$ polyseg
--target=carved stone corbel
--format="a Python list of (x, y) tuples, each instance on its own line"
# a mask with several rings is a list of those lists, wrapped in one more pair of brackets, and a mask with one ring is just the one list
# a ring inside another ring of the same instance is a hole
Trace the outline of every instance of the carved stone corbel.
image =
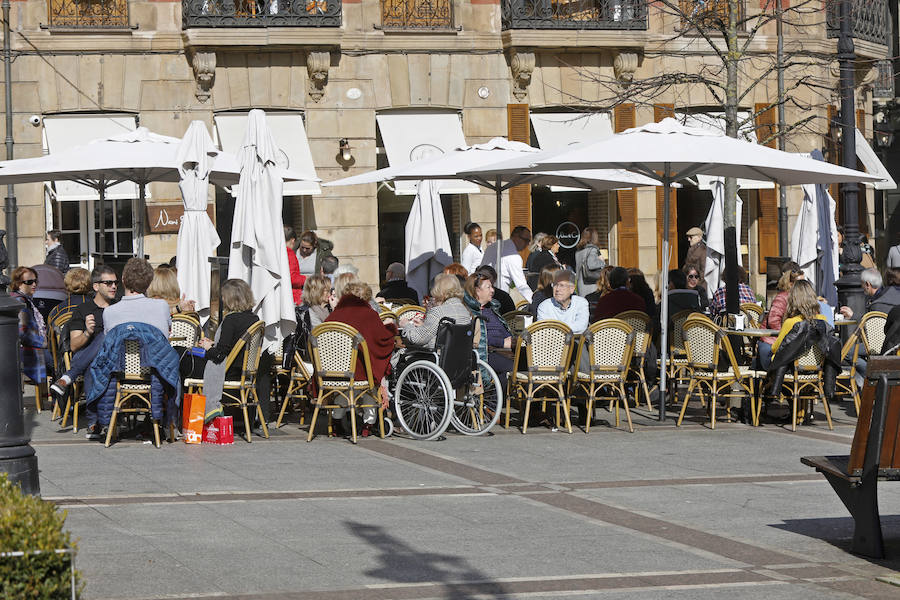
[(613, 64), (614, 74), (617, 81), (624, 85), (630, 84), (633, 80), (634, 74), (638, 66), (639, 58), (637, 53), (633, 52), (618, 52), (615, 57)]
[(195, 97), (203, 104), (209, 100), (215, 79), (216, 61), (216, 53), (213, 51), (202, 51), (192, 50), (190, 53), (190, 60), (196, 83)]
[(308, 93), (310, 97), (314, 102), (318, 102), (323, 98), (328, 80), (328, 76), (331, 59), (330, 52), (324, 51), (313, 51), (308, 53), (307, 58), (308, 84)]
[(525, 52), (513, 50), (510, 54), (510, 68), (513, 80), (513, 94), (517, 100), (521, 101), (525, 99), (528, 93), (528, 89), (536, 63), (536, 58), (534, 52)]

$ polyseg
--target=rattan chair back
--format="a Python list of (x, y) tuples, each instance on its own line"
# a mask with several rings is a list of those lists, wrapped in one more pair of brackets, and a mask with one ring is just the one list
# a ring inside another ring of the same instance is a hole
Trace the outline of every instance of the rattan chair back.
[(885, 329), (887, 314), (879, 311), (872, 311), (865, 314), (859, 323), (858, 330), (860, 333), (860, 339), (869, 356), (880, 354), (885, 340)]
[(671, 335), (668, 337), (671, 351), (675, 354), (684, 356), (685, 351), (685, 347), (683, 331), (683, 324), (694, 311), (688, 310), (677, 312), (672, 318), (672, 326)]
[(363, 359), (369, 384), (374, 385), (368, 350), (363, 337), (357, 330), (348, 324), (336, 322), (326, 322), (315, 327), (310, 334), (309, 342), (313, 368), (318, 385), (330, 387), (342, 384), (352, 384), (358, 360)]
[(196, 346), (200, 339), (202, 332), (199, 320), (195, 316), (188, 314), (177, 314), (172, 317), (171, 336), (172, 339), (170, 343), (173, 347), (190, 348)]
[(412, 304), (408, 304), (402, 306), (394, 311), (398, 319), (404, 316), (411, 317), (418, 313), (425, 317), (426, 312), (425, 308), (421, 306)]
[(636, 356), (641, 356), (645, 355), (650, 344), (651, 320), (647, 314), (641, 311), (633, 311), (624, 312), (616, 315), (616, 319), (626, 322), (631, 328), (634, 334), (633, 354)]
[(705, 372), (716, 371), (719, 359), (721, 332), (720, 328), (707, 316), (695, 313), (687, 318), (683, 326), (686, 356), (691, 369)]
[(589, 351), (591, 376), (602, 373), (619, 373), (624, 376), (629, 368), (633, 352), (637, 345), (638, 333), (627, 320), (619, 318), (609, 318), (592, 323), (585, 335), (585, 344)]
[(532, 373), (540, 373), (544, 374), (553, 373), (564, 375), (567, 371), (572, 352), (574, 337), (572, 330), (565, 323), (555, 320), (545, 320), (533, 324), (525, 329), (520, 337), (525, 347), (527, 370)]
[(759, 326), (762, 318), (763, 310), (759, 305), (751, 302), (740, 304), (741, 313), (747, 318), (747, 326), (755, 328)]

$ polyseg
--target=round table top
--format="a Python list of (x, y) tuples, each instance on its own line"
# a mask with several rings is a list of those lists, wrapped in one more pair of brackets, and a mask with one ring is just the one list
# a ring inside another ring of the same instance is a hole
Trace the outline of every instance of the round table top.
[(777, 336), (780, 330), (760, 328), (746, 328), (742, 330), (738, 330), (731, 328), (727, 328), (726, 331), (728, 335), (734, 335), (748, 337), (770, 337)]

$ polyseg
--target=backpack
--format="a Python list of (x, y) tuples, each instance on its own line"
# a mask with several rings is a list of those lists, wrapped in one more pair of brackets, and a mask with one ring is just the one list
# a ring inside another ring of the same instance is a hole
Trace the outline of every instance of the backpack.
[(584, 283), (593, 284), (597, 282), (600, 278), (604, 267), (602, 266), (596, 269), (590, 269), (587, 265), (587, 259), (593, 250), (597, 251), (599, 256), (599, 249), (595, 246), (589, 245), (585, 247), (586, 252), (581, 266), (581, 276)]

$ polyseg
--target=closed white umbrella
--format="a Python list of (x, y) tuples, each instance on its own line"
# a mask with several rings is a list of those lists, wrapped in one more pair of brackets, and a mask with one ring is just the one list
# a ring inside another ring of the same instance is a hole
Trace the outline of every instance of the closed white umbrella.
[[(724, 276), (725, 266), (724, 212), (724, 182), (720, 177), (710, 181), (713, 201), (705, 223), (707, 255), (704, 273), (704, 278), (707, 284), (707, 297), (711, 300), (714, 292), (725, 284)], [(737, 233), (741, 231), (742, 200), (739, 195), (736, 199), (736, 227)], [(741, 256), (738, 252), (737, 263), (741, 266)]]
[[(544, 170), (610, 168), (628, 169), (654, 179), (664, 186), (663, 222), (668, 223), (670, 207), (670, 188), (672, 183), (699, 174), (760, 180), (770, 180), (783, 185), (811, 183), (857, 182), (876, 181), (882, 178), (728, 137), (719, 132), (685, 127), (670, 117), (659, 122), (629, 129), (608, 139), (565, 150), (530, 166), (532, 171)], [(661, 357), (660, 384), (661, 398), (665, 398), (667, 346), (667, 327), (661, 329)], [(662, 256), (669, 255), (669, 227), (662, 226)], [(660, 322), (666, 323), (668, 319), (668, 296), (662, 293)], [(663, 269), (661, 290), (667, 288), (668, 273)], [(664, 420), (664, 400), (660, 400), (659, 419)]]
[(421, 299), (428, 295), (431, 280), (452, 262), (451, 247), (440, 199), (440, 182), (436, 180), (419, 181), (417, 188), (417, 193), (406, 224), (405, 233), (406, 267), (406, 279), (409, 286), (416, 290)]
[(802, 186), (804, 197), (790, 240), (790, 258), (802, 268), (811, 284), (815, 287), (815, 267), (818, 256), (818, 220), (815, 189), (815, 185), (806, 185)]
[(279, 153), (265, 120), (265, 112), (255, 108), (248, 115), (248, 129), (239, 155), (240, 169), (240, 182), (234, 210), (228, 277), (242, 279), (251, 286), (256, 304), (255, 312), (265, 324), (265, 347), (273, 354), (281, 348), (284, 338), (295, 329), (296, 323), (282, 222), (282, 196), (283, 180), (275, 166)]
[(178, 148), (177, 157), (181, 179), (179, 183), (185, 209), (179, 229), (177, 247), (178, 282), (182, 293), (187, 299), (195, 301), (197, 311), (206, 317), (210, 304), (210, 270), (209, 257), (213, 256), (221, 241), (207, 213), (209, 175), (219, 153), (215, 147), (203, 121), (195, 120), (190, 125)]

